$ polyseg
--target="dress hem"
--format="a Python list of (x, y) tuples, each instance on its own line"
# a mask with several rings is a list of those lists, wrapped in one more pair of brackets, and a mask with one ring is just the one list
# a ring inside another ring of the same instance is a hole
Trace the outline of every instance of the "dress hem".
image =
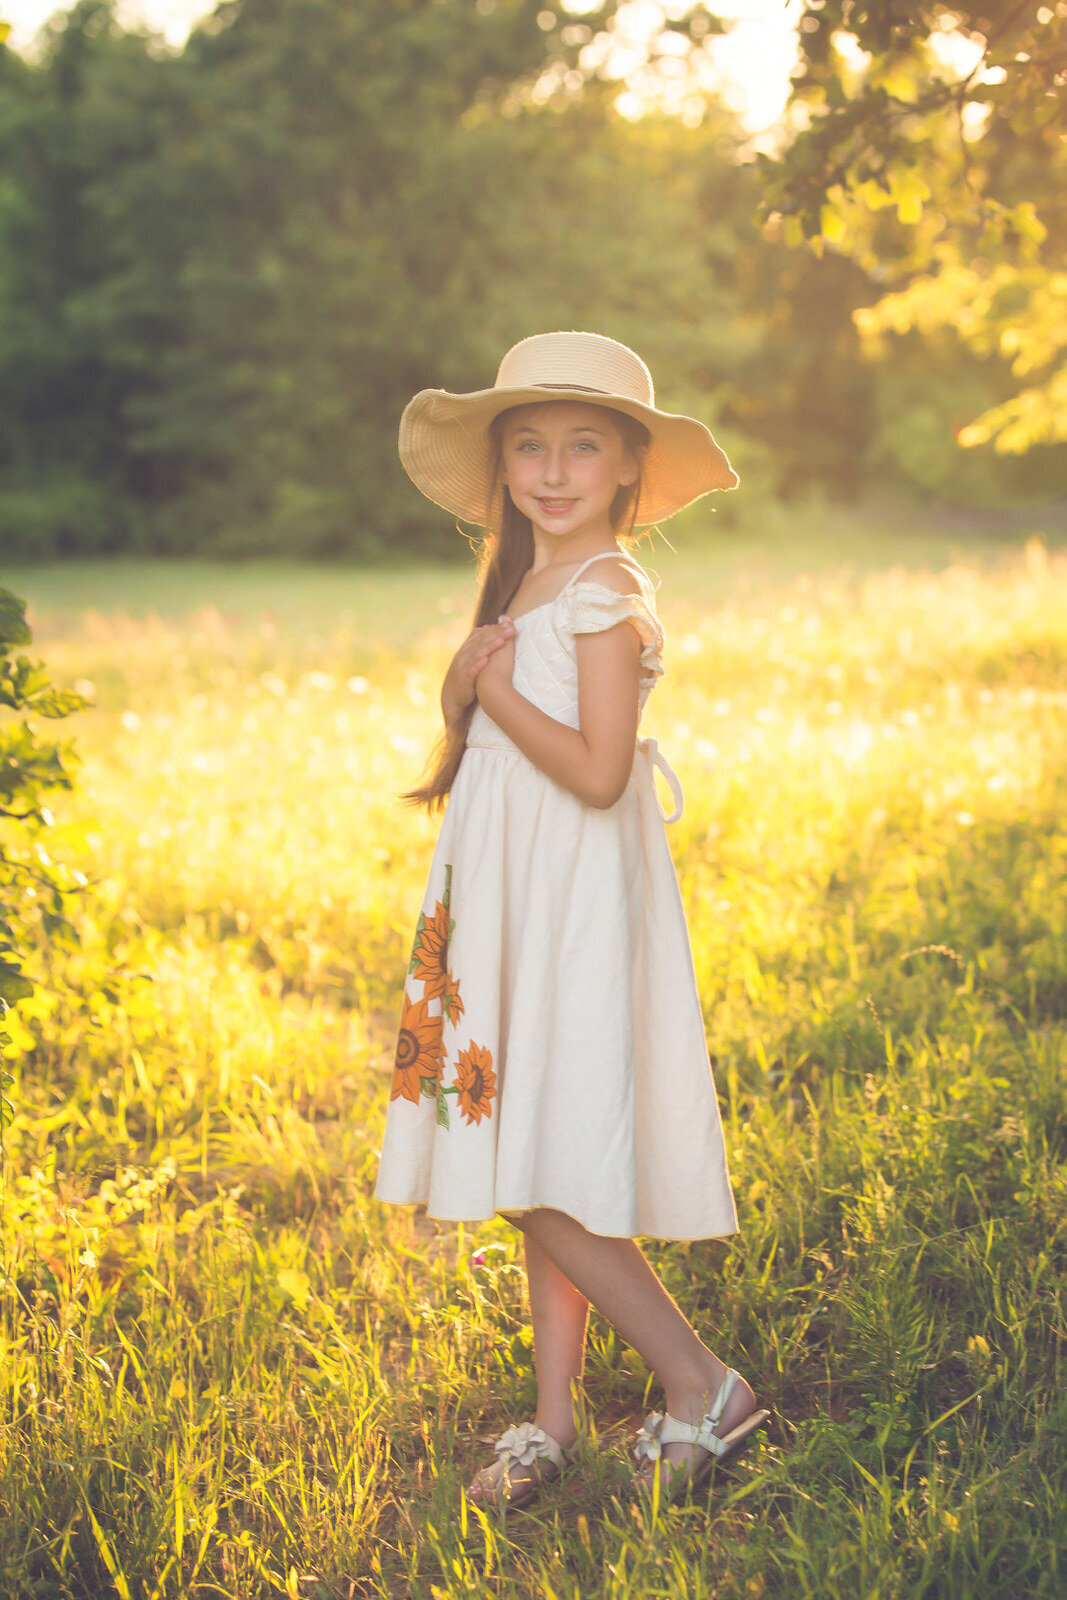
[(493, 1220), (498, 1214), (508, 1220), (513, 1216), (539, 1209), (548, 1209), (560, 1211), (578, 1223), (589, 1232), (599, 1237), (625, 1239), (652, 1238), (668, 1242), (690, 1243), (713, 1239), (725, 1239), (738, 1236), (742, 1231), (738, 1226), (727, 1231), (703, 1234), (668, 1234), (653, 1230), (638, 1230), (632, 1233), (607, 1233), (592, 1227), (583, 1219), (564, 1207), (542, 1203), (535, 1205), (498, 1208), (488, 1215), (455, 1217), (430, 1211), (426, 1201), (389, 1200), (382, 1196), (374, 1195), (380, 1204), (411, 1207), (416, 1210), (424, 1209), (426, 1215), (438, 1221), (468, 1224), (474, 1224)]

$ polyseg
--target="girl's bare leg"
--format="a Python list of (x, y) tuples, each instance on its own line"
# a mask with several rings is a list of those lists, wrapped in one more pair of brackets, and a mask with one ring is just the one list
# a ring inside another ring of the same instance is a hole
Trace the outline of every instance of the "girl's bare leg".
[[(560, 1274), (612, 1323), (623, 1338), (642, 1355), (664, 1386), (666, 1410), (683, 1422), (698, 1422), (713, 1401), (727, 1366), (705, 1345), (660, 1282), (634, 1239), (594, 1235), (568, 1214), (544, 1207), (509, 1217), (524, 1233), (528, 1250), (531, 1241), (559, 1270)], [(721, 1437), (755, 1408), (755, 1394), (743, 1379), (736, 1384), (716, 1431)], [(673, 1444), (664, 1447), (664, 1458), (676, 1464), (703, 1455), (695, 1445)]]
[(535, 1422), (567, 1449), (577, 1438), (570, 1381), (580, 1381), (583, 1372), (589, 1303), (585, 1295), (577, 1289), (528, 1231), (524, 1239), (526, 1268), (533, 1329), (538, 1398)]
[[(583, 1373), (589, 1302), (528, 1232), (524, 1239), (526, 1272), (533, 1330), (538, 1397), (535, 1421), (566, 1450), (577, 1438), (571, 1383), (580, 1381)], [(531, 1468), (513, 1462), (508, 1469), (509, 1483), (516, 1484), (535, 1476)], [(517, 1226), (522, 1225), (519, 1217), (507, 1216)], [(495, 1467), (487, 1470), (499, 1480), (499, 1472)]]

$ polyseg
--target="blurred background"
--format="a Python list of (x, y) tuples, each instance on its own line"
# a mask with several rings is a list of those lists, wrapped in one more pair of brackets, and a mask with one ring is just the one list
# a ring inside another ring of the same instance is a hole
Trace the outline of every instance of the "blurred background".
[(685, 0), (358, 0), (229, 0), (208, 11), (199, 0), (83, 0), (63, 11), (42, 0), (5, 0), (0, 78), (0, 553), (19, 564), (92, 555), (286, 556), (360, 562), (468, 554), (453, 525), (412, 489), (396, 461), (396, 423), (406, 399), (424, 385), (466, 390), (491, 384), (502, 352), (526, 333), (558, 327), (594, 328), (637, 347), (654, 371), (659, 403), (706, 419), (741, 473), (742, 491), (702, 502), (679, 529), (766, 530), (833, 503), (943, 510), (952, 528), (1009, 528), (1055, 530), (1067, 491), (1067, 328), (1063, 4), (953, 7), (737, 0), (713, 11)]

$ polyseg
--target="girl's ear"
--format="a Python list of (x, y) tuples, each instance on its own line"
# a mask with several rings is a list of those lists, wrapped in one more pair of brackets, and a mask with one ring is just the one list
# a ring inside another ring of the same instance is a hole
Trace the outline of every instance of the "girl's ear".
[(641, 463), (637, 454), (632, 448), (627, 448), (624, 454), (623, 465), (619, 481), (621, 487), (630, 487), (635, 483), (639, 475)]

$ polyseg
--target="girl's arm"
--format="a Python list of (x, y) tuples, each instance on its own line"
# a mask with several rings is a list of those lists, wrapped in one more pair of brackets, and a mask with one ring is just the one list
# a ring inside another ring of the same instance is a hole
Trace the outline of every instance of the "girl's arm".
[(638, 724), (641, 640), (634, 626), (624, 620), (601, 632), (576, 635), (580, 728), (576, 731), (540, 710), (510, 684), (514, 661), (513, 642), (495, 651), (474, 682), (478, 699), (489, 716), (539, 769), (587, 804), (603, 810), (616, 803), (624, 791), (632, 771)]

